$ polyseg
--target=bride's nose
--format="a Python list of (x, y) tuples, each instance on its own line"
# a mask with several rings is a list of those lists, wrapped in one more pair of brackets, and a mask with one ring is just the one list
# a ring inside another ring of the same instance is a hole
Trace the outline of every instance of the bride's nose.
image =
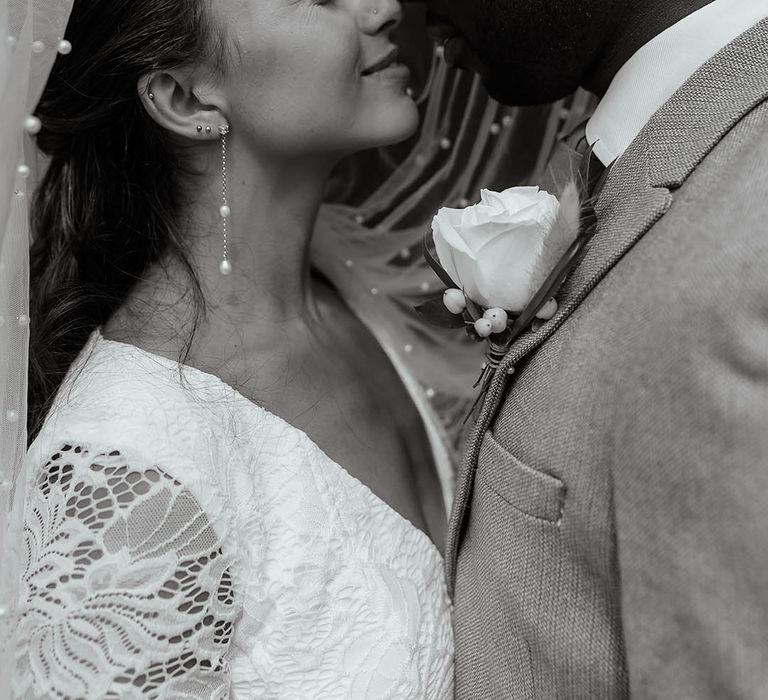
[(388, 33), (394, 29), (402, 21), (402, 6), (398, 0), (363, 0), (359, 12), (359, 23), (362, 30), (367, 34), (374, 35)]

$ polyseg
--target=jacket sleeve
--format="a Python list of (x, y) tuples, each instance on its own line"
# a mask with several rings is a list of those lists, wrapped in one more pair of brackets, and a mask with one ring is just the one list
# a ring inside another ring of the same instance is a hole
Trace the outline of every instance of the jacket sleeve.
[(636, 369), (642, 380), (626, 402), (639, 408), (627, 411), (625, 431), (616, 435), (619, 474), (616, 483), (618, 549), (621, 564), (622, 610), (632, 697), (685, 698), (763, 697), (768, 684), (768, 407), (768, 286), (765, 273), (768, 251), (764, 230), (753, 213), (741, 213), (721, 200), (714, 200), (701, 226), (717, 227), (718, 245), (696, 256), (694, 247), (667, 284), (666, 303), (659, 310), (659, 337), (654, 339), (647, 366)]

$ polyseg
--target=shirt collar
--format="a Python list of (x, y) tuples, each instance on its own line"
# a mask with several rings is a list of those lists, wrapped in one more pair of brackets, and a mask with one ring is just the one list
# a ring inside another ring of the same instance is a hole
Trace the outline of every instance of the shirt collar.
[(715, 0), (670, 27), (643, 46), (627, 61), (614, 78), (587, 125), (586, 136), (596, 155), (604, 165), (608, 166), (621, 156), (657, 110), (705, 63), (728, 44), (767, 16), (766, 0)]

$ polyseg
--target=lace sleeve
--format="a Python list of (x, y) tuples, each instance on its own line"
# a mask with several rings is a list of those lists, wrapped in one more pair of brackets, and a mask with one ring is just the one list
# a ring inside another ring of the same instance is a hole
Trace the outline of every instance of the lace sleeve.
[(131, 696), (189, 698), (221, 698), (229, 695), (229, 670), (226, 656), (236, 613), (231, 565), (212, 520), (188, 489), (157, 467), (134, 467), (121, 451), (97, 452), (84, 445), (66, 444), (46, 462), (30, 488), (25, 517), (26, 566), (22, 581), (20, 635), (16, 677), (18, 695), (25, 697), (95, 698)]

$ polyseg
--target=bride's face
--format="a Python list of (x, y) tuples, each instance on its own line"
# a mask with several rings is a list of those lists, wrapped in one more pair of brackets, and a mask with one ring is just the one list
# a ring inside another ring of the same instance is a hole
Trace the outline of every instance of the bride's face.
[(414, 102), (406, 93), (410, 76), (407, 68), (396, 61), (396, 49), (389, 36), (402, 17), (398, 0), (230, 0), (213, 3), (212, 12), (234, 45), (232, 65), (225, 73), (222, 88), (227, 97), (229, 118), (239, 136), (250, 140), (256, 148), (282, 156), (344, 155), (357, 150), (396, 142), (408, 137), (417, 127), (418, 116)]

